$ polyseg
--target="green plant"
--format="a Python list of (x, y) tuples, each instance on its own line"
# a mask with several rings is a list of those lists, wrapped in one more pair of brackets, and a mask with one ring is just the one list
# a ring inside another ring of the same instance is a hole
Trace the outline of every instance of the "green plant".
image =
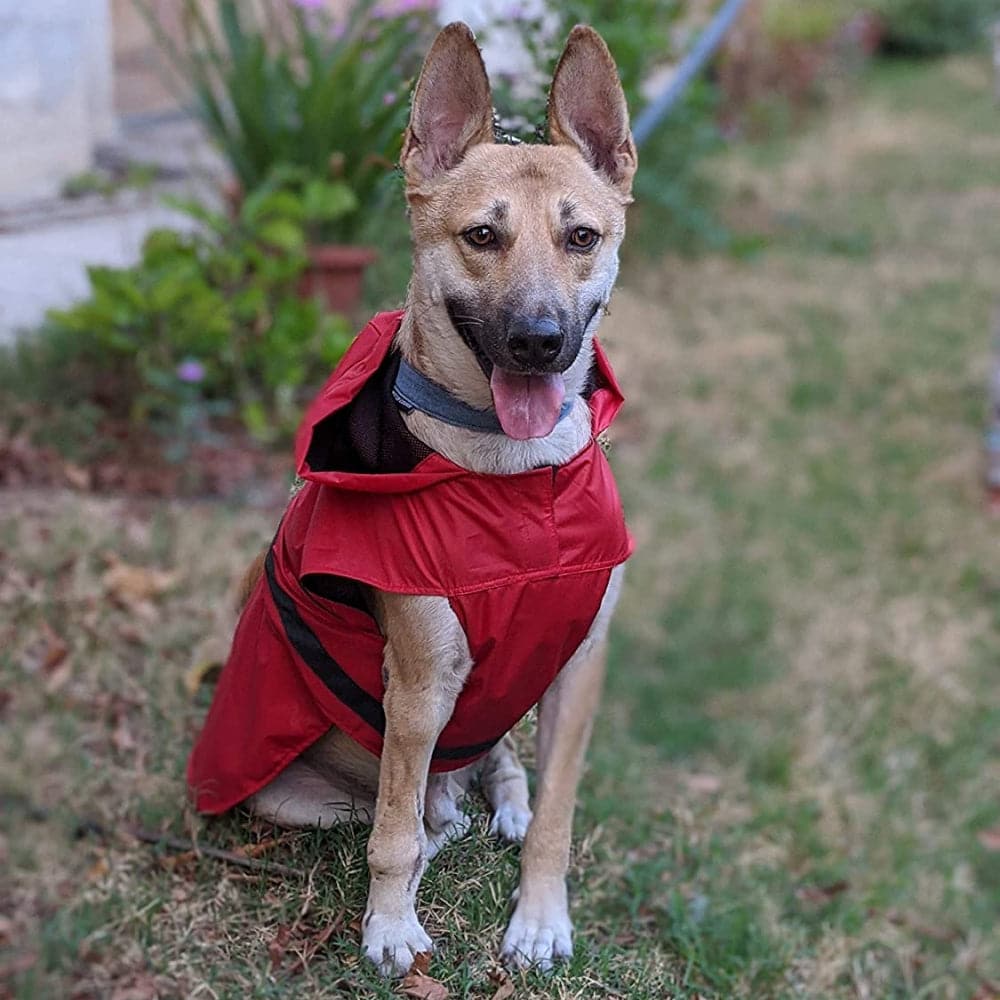
[(114, 171), (106, 170), (88, 170), (70, 177), (63, 182), (61, 193), (63, 197), (71, 199), (95, 195), (111, 197), (127, 187), (142, 191), (148, 189), (157, 178), (158, 171), (156, 165), (141, 163), (131, 163), (123, 170)]
[(973, 47), (987, 23), (1000, 17), (1000, 2), (996, 0), (875, 0), (873, 7), (884, 20), (887, 49), (903, 54), (922, 55), (935, 55)]
[(355, 5), (347, 19), (336, 21), (314, 0), (256, 0), (252, 3), (216, 0), (209, 13), (201, 0), (181, 0), (179, 39), (170, 32), (147, 0), (136, 0), (181, 79), (192, 89), (197, 114), (227, 160), (244, 193), (255, 190), (281, 165), (297, 168), (318, 179), (343, 182), (357, 199), (353, 210), (339, 214), (331, 233), (344, 242), (356, 239), (391, 182), (407, 111), (406, 95), (422, 54), (430, 21), (413, 2), (375, 6), (368, 0)]
[(344, 319), (323, 314), (316, 302), (302, 300), (296, 292), (305, 264), (306, 229), (350, 207), (334, 186), (305, 188), (299, 195), (271, 178), (244, 200), (236, 222), (195, 202), (172, 202), (199, 224), (190, 234), (164, 229), (153, 231), (144, 242), (141, 260), (131, 268), (90, 267), (91, 297), (68, 310), (49, 312), (45, 336), (52, 342), (72, 342), (77, 356), (99, 366), (105, 377), (113, 373), (114, 392), (94, 400), (111, 416), (154, 427), (176, 442), (201, 440), (211, 428), (211, 419), (233, 411), (257, 438), (268, 441), (289, 433), (297, 422), (303, 389), (319, 380), (339, 358), (351, 338)]

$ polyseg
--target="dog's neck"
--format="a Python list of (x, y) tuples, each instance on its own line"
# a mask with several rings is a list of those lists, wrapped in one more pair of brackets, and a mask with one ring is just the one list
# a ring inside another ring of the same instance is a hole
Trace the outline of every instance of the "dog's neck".
[[(544, 466), (565, 464), (587, 444), (591, 435), (591, 411), (582, 394), (593, 359), (592, 333), (588, 332), (578, 357), (565, 373), (566, 397), (573, 403), (569, 412), (547, 436), (523, 441), (512, 439), (502, 434), (488, 433), (451, 425), (416, 409), (403, 415), (409, 431), (428, 447), (459, 466), (481, 474), (514, 474)], [(412, 289), (395, 343), (408, 363), (461, 400), (478, 409), (492, 409), (493, 402), (488, 381), (471, 351), (459, 342), (443, 303), (415, 297)]]

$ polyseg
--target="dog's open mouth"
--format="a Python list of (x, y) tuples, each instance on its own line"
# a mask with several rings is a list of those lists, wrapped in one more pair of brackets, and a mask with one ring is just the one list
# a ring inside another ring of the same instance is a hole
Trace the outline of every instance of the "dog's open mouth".
[(544, 437), (551, 433), (559, 419), (565, 395), (565, 384), (562, 374), (519, 374), (508, 372), (494, 366), (490, 380), (495, 409), (503, 431), (510, 438), (520, 440)]

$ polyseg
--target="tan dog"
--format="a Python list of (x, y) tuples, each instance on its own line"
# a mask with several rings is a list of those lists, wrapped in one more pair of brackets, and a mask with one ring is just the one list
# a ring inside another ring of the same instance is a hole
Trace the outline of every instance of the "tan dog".
[[(585, 394), (594, 356), (593, 337), (616, 277), (636, 158), (617, 69), (602, 39), (587, 26), (573, 29), (553, 79), (548, 112), (552, 146), (495, 144), (490, 89), (480, 54), (466, 25), (455, 23), (440, 31), (418, 81), (402, 155), (414, 242), (414, 267), (404, 318), (394, 343), (404, 359), (465, 403), (502, 412), (505, 434), (483, 433), (443, 422), (418, 410), (405, 414), (406, 428), (433, 452), (476, 473), (507, 475), (566, 463), (591, 441), (592, 427)], [(331, 730), (247, 802), (255, 812), (285, 825), (325, 825), (360, 816), (374, 821), (367, 849), (371, 881), (363, 928), (363, 951), (386, 974), (403, 974), (431, 942), (415, 915), (416, 892), (426, 861), (443, 843), (465, 832), (469, 821), (456, 806), (470, 773), (429, 774), (430, 757), (473, 665), (464, 631), (447, 599), (371, 591), (367, 599), (384, 637), (385, 729), (381, 762), (338, 730)], [(496, 745), (478, 768), (497, 834), (524, 842), (519, 895), (501, 950), (508, 962), (545, 968), (573, 951), (565, 881), (577, 785), (603, 678), (606, 633), (620, 587), (621, 566), (614, 569), (589, 632), (541, 700), (538, 724), (538, 792), (532, 819), (526, 777), (507, 738)], [(544, 389), (525, 403), (504, 380), (529, 369)], [(556, 423), (551, 386), (564, 391), (569, 411)]]

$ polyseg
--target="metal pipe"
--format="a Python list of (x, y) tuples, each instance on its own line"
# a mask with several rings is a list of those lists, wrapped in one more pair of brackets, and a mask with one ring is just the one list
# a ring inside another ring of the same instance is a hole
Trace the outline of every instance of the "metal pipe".
[(677, 70), (663, 91), (646, 106), (636, 119), (632, 129), (634, 141), (640, 147), (673, 108), (691, 81), (701, 70), (715, 52), (749, 0), (726, 0), (695, 44), (682, 61)]

